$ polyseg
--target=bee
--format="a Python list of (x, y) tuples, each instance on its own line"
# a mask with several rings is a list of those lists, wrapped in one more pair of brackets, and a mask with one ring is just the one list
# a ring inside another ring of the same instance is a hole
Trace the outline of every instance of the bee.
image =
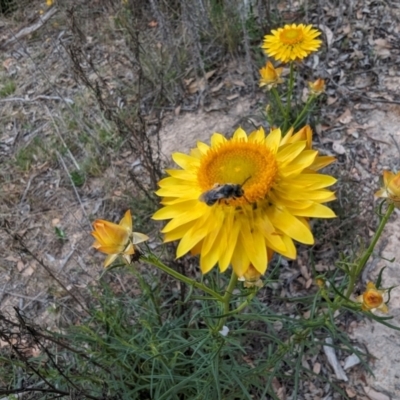
[(233, 199), (244, 197), (244, 193), (243, 186), (250, 178), (249, 176), (242, 184), (235, 184), (231, 183), (223, 184), (214, 184), (213, 188), (203, 193), (199, 198), (199, 200), (205, 203), (209, 206), (213, 206), (217, 202), (222, 200)]

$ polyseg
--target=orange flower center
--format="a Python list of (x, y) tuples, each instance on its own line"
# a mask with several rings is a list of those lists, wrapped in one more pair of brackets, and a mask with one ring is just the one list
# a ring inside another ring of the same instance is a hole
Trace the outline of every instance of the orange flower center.
[(363, 296), (364, 305), (371, 309), (374, 308), (378, 308), (383, 302), (383, 296), (377, 291), (373, 289), (366, 291)]
[(234, 206), (242, 206), (251, 203), (255, 203), (266, 198), (274, 182), (277, 175), (277, 164), (275, 156), (265, 144), (232, 140), (210, 149), (206, 155), (202, 158), (198, 173), (198, 183), (203, 193), (218, 188), (221, 190), (221, 185), (238, 185), (242, 188), (243, 196), (226, 196), (218, 201), (219, 204)]
[(280, 34), (280, 39), (284, 44), (289, 45), (294, 45), (302, 42), (304, 38), (304, 35), (302, 29), (296, 28), (291, 28), (287, 29), (284, 29)]

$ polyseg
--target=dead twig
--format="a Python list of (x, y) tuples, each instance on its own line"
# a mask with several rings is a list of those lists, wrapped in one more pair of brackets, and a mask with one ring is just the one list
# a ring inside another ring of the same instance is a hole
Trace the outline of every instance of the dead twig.
[(51, 7), (46, 13), (41, 16), (37, 22), (32, 25), (22, 29), (18, 33), (14, 34), (12, 32), (12, 37), (4, 42), (3, 44), (0, 44), (0, 49), (4, 50), (8, 46), (14, 44), (23, 38), (31, 34), (40, 28), (58, 11), (57, 7)]
[(2, 99), (0, 99), (0, 102), (10, 102), (14, 101), (29, 102), (33, 102), (39, 100), (52, 100), (63, 101), (70, 104), (74, 104), (74, 102), (72, 99), (56, 96), (51, 96), (39, 95), (33, 98), (23, 98), (17, 97)]

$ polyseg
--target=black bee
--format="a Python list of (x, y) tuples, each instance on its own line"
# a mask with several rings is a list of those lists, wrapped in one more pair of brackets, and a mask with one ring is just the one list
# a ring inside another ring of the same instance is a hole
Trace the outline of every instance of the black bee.
[(213, 188), (203, 193), (199, 198), (199, 200), (205, 202), (208, 206), (212, 206), (218, 201), (226, 199), (234, 199), (244, 197), (243, 185), (248, 181), (249, 177), (241, 184), (235, 184), (231, 183), (223, 184), (214, 184)]

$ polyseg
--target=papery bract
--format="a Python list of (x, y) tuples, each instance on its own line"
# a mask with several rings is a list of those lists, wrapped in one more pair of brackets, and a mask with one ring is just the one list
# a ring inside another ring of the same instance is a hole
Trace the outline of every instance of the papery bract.
[(378, 290), (373, 282), (368, 282), (365, 292), (359, 296), (355, 299), (362, 304), (362, 309), (366, 311), (370, 311), (376, 309), (377, 309), (384, 313), (388, 313), (388, 308), (384, 301), (383, 296), (385, 292), (384, 290)]

